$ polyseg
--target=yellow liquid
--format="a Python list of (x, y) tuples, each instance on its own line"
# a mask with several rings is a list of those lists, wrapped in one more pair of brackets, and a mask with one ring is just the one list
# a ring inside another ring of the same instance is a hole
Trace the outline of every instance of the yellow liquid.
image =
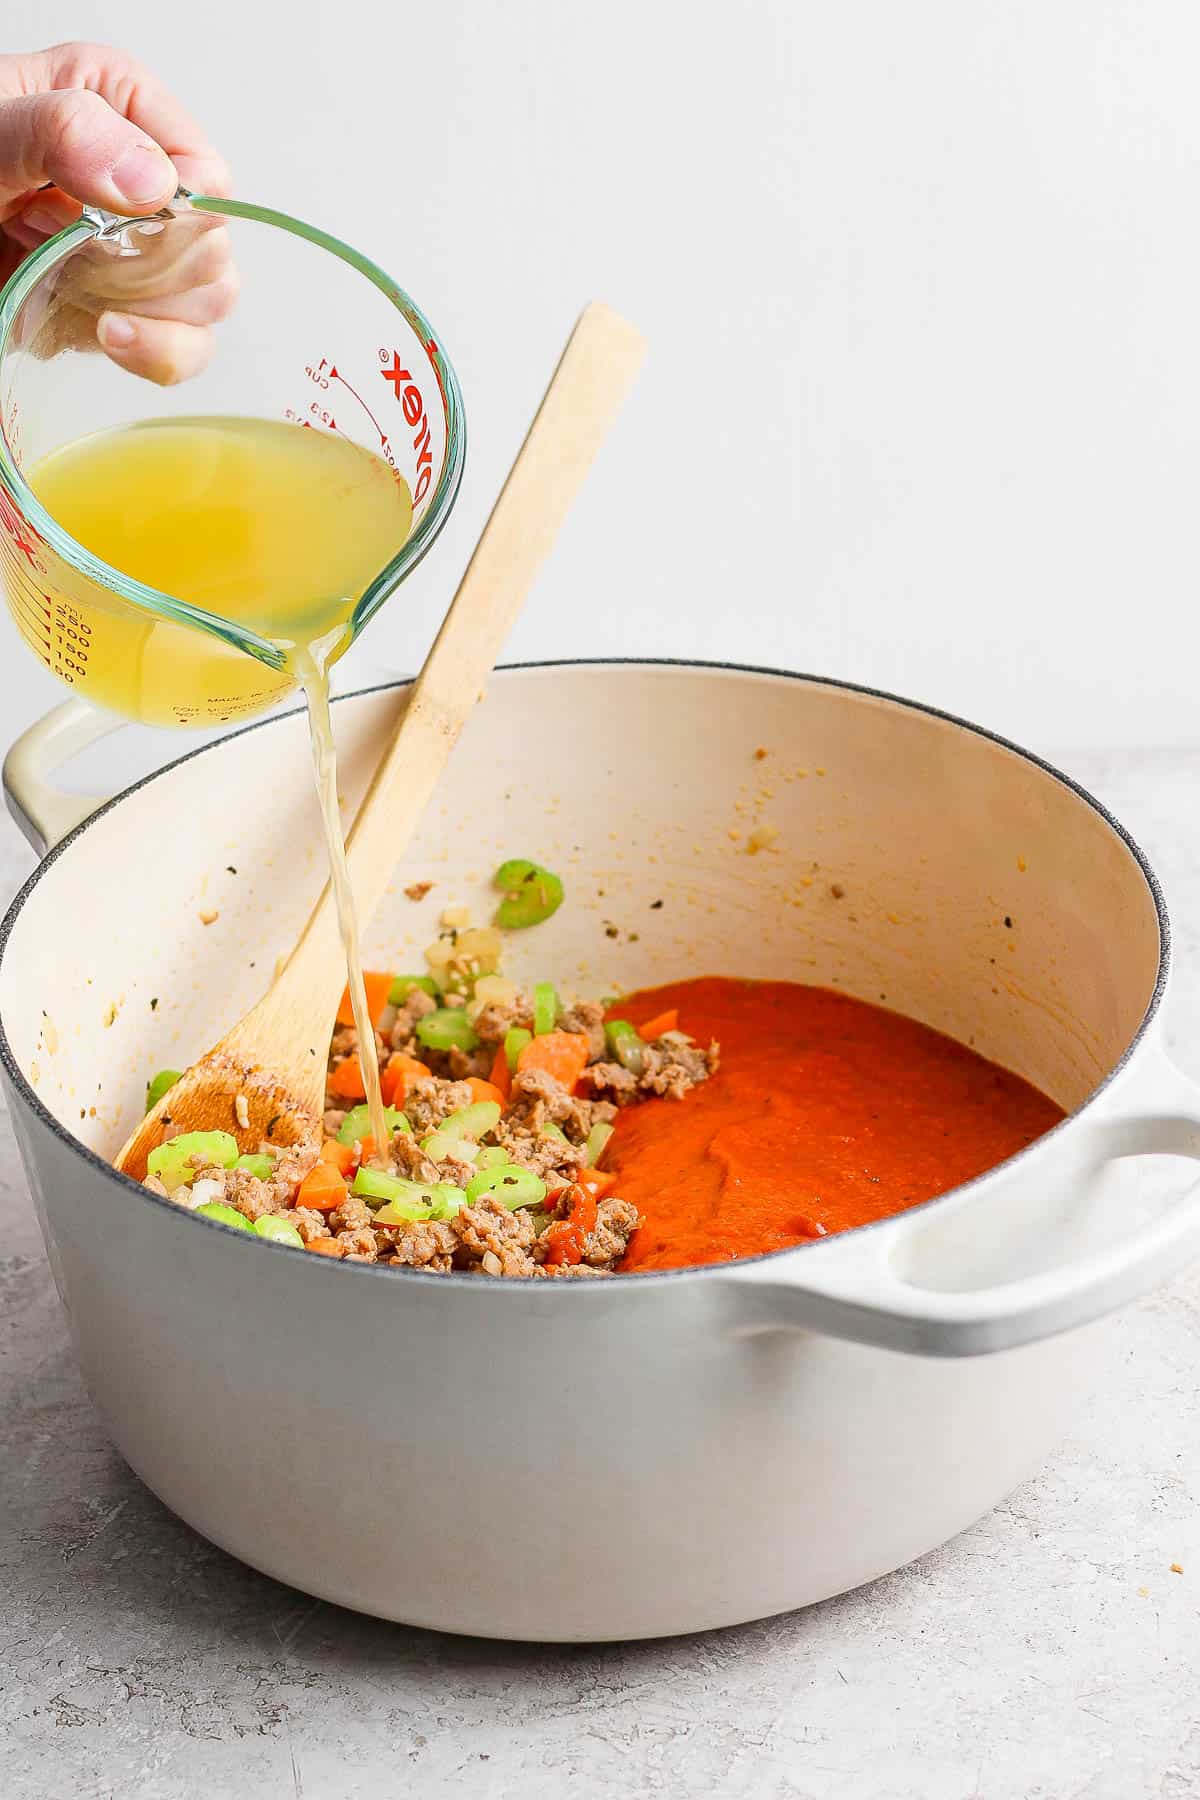
[(98, 606), (85, 594), (74, 608), (76, 688), (94, 702), (148, 722), (213, 723), (260, 709), (300, 680), (308, 702), (317, 787), (377, 1154), (387, 1146), (375, 1043), (363, 986), (358, 927), (338, 810), (336, 762), (328, 702), (328, 668), (348, 643), (347, 622), (362, 592), (401, 548), (411, 529), (412, 507), (407, 487), (381, 458), (342, 437), (295, 425), (255, 419), (212, 417), (149, 421), (71, 443), (33, 467), (26, 478), (42, 503), (71, 536), (120, 572), (269, 638), (287, 651), (287, 673), (276, 675), (243, 652), (229, 649), (204, 631), (149, 618), (129, 606)]
[[(282, 644), (300, 647), (346, 624), (361, 594), (403, 545), (411, 530), (412, 508), (407, 486), (380, 457), (340, 435), (283, 422), (220, 416), (142, 422), (71, 443), (34, 465), (25, 478), (50, 514), (76, 541), (123, 574)], [(204, 631), (156, 618), (76, 578), (64, 600), (51, 607), (50, 652), (73, 687), (94, 703), (152, 724), (209, 725), (246, 717), (269, 706), (295, 684), (300, 671), (277, 672)]]

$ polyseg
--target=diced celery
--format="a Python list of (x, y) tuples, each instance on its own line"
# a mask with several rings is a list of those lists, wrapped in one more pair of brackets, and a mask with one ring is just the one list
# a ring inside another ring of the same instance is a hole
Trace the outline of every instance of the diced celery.
[(420, 1043), (428, 1048), (439, 1050), (460, 1049), (466, 1052), (477, 1048), (479, 1040), (463, 1008), (441, 1008), (422, 1018), (417, 1025), (416, 1034)]
[(626, 1020), (617, 1019), (608, 1021), (605, 1026), (606, 1037), (613, 1054), (625, 1069), (639, 1077), (643, 1071), (646, 1046), (632, 1024)]
[(238, 1157), (234, 1165), (234, 1169), (243, 1169), (261, 1180), (268, 1180), (273, 1173), (275, 1165), (273, 1157), (265, 1153), (248, 1153)]
[(527, 1028), (513, 1027), (507, 1031), (504, 1040), (504, 1050), (510, 1073), (516, 1073), (520, 1052), (532, 1039), (532, 1034)]
[(510, 1210), (524, 1206), (538, 1206), (544, 1199), (547, 1191), (545, 1182), (530, 1170), (508, 1162), (481, 1170), (468, 1184), (466, 1191), (468, 1200), (472, 1203), (486, 1195), (494, 1198)]
[(585, 1142), (584, 1153), (586, 1167), (597, 1168), (615, 1127), (609, 1122), (598, 1121), (591, 1129)]
[(447, 1116), (437, 1128), (439, 1133), (455, 1138), (479, 1139), (498, 1124), (501, 1114), (501, 1105), (492, 1101), (479, 1101), (471, 1104)]
[(270, 1241), (303, 1248), (304, 1241), (296, 1227), (278, 1215), (263, 1214), (254, 1222), (253, 1229), (256, 1234)]
[(419, 1183), (367, 1167), (360, 1167), (355, 1177), (352, 1191), (372, 1204), (382, 1201), (386, 1203), (376, 1215), (377, 1222), (397, 1223), (439, 1216), (437, 1209), (450, 1203), (451, 1199), (461, 1195), (462, 1190), (449, 1183)]
[(554, 1030), (557, 1022), (559, 1005), (557, 993), (553, 984), (548, 982), (538, 982), (533, 989), (534, 1036), (546, 1035)]
[(422, 1222), (433, 1218), (433, 1207), (427, 1203), (411, 1202), (400, 1199), (390, 1199), (375, 1212), (375, 1223), (397, 1225), (412, 1222)]
[(499, 1145), (483, 1146), (479, 1151), (476, 1161), (479, 1170), (505, 1165), (509, 1159), (509, 1152)]
[(478, 1147), (472, 1140), (455, 1136), (447, 1132), (444, 1125), (420, 1141), (420, 1147), (423, 1153), (432, 1160), (439, 1163), (451, 1157), (455, 1157), (466, 1162), (474, 1162), (478, 1154)]
[(543, 1124), (540, 1129), (542, 1135), (549, 1136), (565, 1143), (569, 1142), (566, 1135), (556, 1123), (551, 1121)]
[(524, 929), (544, 921), (558, 909), (563, 899), (563, 885), (558, 875), (527, 859), (509, 859), (501, 865), (493, 878), (494, 886), (505, 894), (495, 914), (496, 924), (506, 930)]
[[(349, 1147), (372, 1133), (368, 1106), (362, 1102), (347, 1113), (337, 1134), (338, 1142)], [(411, 1132), (412, 1128), (404, 1113), (393, 1107), (385, 1107), (385, 1119), (390, 1132)]]
[(195, 1214), (215, 1221), (234, 1229), (245, 1231), (252, 1231), (253, 1227), (243, 1214), (228, 1204), (217, 1201), (209, 1201), (194, 1208)]
[(194, 1158), (205, 1164), (228, 1168), (234, 1165), (239, 1154), (236, 1139), (225, 1131), (186, 1132), (150, 1151), (147, 1161), (148, 1173), (157, 1175), (170, 1192), (190, 1180), (195, 1171)]
[(167, 1092), (181, 1079), (182, 1071), (170, 1069), (163, 1069), (153, 1076), (147, 1085), (145, 1111), (150, 1112), (162, 1096)]
[(436, 1000), (439, 995), (439, 989), (432, 977), (425, 975), (399, 975), (394, 978), (388, 994), (388, 1003), (394, 1006), (402, 1006), (412, 991), (417, 988)]

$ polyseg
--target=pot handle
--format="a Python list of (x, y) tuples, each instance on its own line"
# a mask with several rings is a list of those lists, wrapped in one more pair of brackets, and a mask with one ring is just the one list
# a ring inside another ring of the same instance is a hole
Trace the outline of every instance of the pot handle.
[(16, 739), (4, 759), (2, 777), (6, 805), (20, 830), (40, 857), (46, 853), (103, 805), (107, 797), (68, 794), (53, 785), (50, 778), (65, 762), (121, 726), (121, 719), (97, 711), (79, 698), (71, 698), (44, 715)]
[[(966, 1187), (931, 1210), (924, 1208), (808, 1246), (791, 1258), (772, 1256), (742, 1266), (730, 1265), (721, 1278), (735, 1310), (735, 1330), (741, 1334), (803, 1329), (875, 1347), (929, 1356), (954, 1358), (1001, 1351), (1037, 1342), (1091, 1322), (1150, 1291), (1200, 1253), (1200, 1177), (1148, 1223), (1076, 1260), (997, 1285), (962, 1290), (928, 1286), (904, 1272), (923, 1233), (934, 1234), (970, 1206), (1004, 1209), (1006, 1192), (1038, 1180), (1017, 1161), (999, 1173), (1007, 1176), (987, 1198)], [(1115, 1159), (1162, 1154), (1200, 1159), (1200, 1090), (1160, 1055), (1145, 1073), (1159, 1102), (1152, 1111), (1133, 1112), (1099, 1123), (1100, 1151), (1067, 1171), (1081, 1187)]]

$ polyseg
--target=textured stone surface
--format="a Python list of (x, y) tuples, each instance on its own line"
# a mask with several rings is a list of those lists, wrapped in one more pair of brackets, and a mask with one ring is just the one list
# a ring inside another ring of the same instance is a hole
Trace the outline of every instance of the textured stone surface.
[[(0, 1791), (9, 1800), (273, 1796), (342, 1800), (406, 1794), (532, 1800), (544, 1795), (669, 1796), (705, 1791), (746, 1800), (1191, 1800), (1200, 1794), (1200, 1406), (1200, 1278), (1194, 1272), (1114, 1321), (1097, 1349), (1096, 1396), (1047, 1470), (975, 1529), (941, 1551), (873, 1586), (806, 1612), (703, 1637), (621, 1647), (546, 1649), (438, 1637), (343, 1613), (246, 1570), (172, 1519), (110, 1449), (76, 1374), (10, 1135), (0, 1137)], [(1181, 1065), (1200, 1076), (1200, 836), (1193, 811), (1198, 756), (1157, 754), (1137, 760), (1078, 756), (1070, 768), (1117, 810), (1160, 866), (1176, 925), (1177, 979), (1169, 1033)], [(0, 868), (7, 896), (31, 863), (6, 828)]]

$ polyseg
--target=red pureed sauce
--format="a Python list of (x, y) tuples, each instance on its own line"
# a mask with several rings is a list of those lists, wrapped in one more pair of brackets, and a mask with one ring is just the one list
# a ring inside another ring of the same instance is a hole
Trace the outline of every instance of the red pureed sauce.
[(679, 1008), (679, 1027), (703, 1045), (715, 1038), (722, 1048), (719, 1073), (680, 1100), (654, 1099), (621, 1112), (603, 1164), (617, 1178), (614, 1192), (636, 1204), (644, 1219), (621, 1264), (622, 1271), (659, 1270), (762, 1254), (890, 1216), (976, 1176), (1041, 1136), (1064, 1116), (1061, 1109), (1029, 1084), (927, 1026), (830, 990), (783, 982), (752, 982), (711, 976), (638, 992), (614, 1009), (637, 1025), (669, 1007)]

